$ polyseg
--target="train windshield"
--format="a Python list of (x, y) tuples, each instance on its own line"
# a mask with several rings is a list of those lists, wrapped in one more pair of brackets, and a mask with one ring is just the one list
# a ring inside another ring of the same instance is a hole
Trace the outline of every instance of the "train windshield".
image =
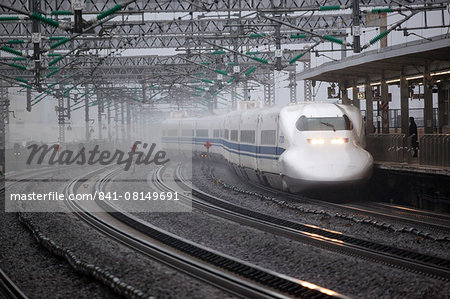
[(345, 114), (341, 117), (307, 117), (303, 115), (296, 121), (296, 128), (300, 131), (328, 131), (333, 130), (331, 131), (346, 130), (352, 130), (352, 124), (349, 118)]

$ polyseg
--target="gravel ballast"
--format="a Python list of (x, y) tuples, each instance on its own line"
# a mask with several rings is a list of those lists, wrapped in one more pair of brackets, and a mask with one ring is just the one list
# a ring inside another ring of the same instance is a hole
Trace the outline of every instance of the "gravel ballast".
[[(312, 225), (331, 230), (340, 232), (347, 235), (371, 241), (429, 255), (449, 259), (450, 257), (450, 242), (443, 241), (436, 241), (413, 235), (415, 234), (397, 232), (362, 223), (356, 223), (352, 221), (340, 218), (321, 215), (322, 214), (300, 213), (295, 210), (287, 208), (267, 200), (263, 200), (258, 197), (230, 190), (216, 184), (206, 177), (206, 172), (199, 167), (195, 167), (193, 171), (193, 180), (195, 185), (206, 192), (240, 206), (256, 211), (284, 219)], [(256, 188), (251, 185), (243, 183), (242, 179), (238, 176), (228, 167), (220, 163), (214, 163), (213, 174), (228, 184), (247, 190), (262, 193), (261, 189)], [(311, 210), (325, 210), (333, 214), (349, 214), (334, 208), (311, 204), (295, 202), (293, 199), (287, 199), (282, 196), (274, 196), (270, 194), (270, 196)]]
[[(134, 213), (139, 217), (155, 225), (182, 237), (213, 249), (266, 268), (331, 289), (349, 296), (362, 297), (410, 297), (414, 298), (433, 297), (442, 297), (450, 291), (450, 287), (445, 282), (376, 263), (331, 252), (307, 245), (218, 218), (194, 209), (191, 213)], [(149, 191), (141, 182), (128, 182), (126, 187), (119, 182), (129, 175), (121, 173), (117, 176), (118, 181), (114, 186), (117, 190), (128, 188), (137, 191)], [(198, 168), (194, 166), (194, 183), (198, 184), (203, 175)], [(236, 199), (242, 195), (221, 191)], [(145, 172), (145, 169), (140, 169), (136, 172)], [(259, 202), (254, 205), (264, 206)], [(210, 183), (204, 181), (205, 186)]]
[[(142, 255), (123, 245), (119, 244), (91, 228), (72, 213), (28, 213), (28, 215), (44, 234), (60, 246), (70, 249), (83, 260), (98, 266), (118, 277), (125, 282), (144, 292), (146, 296), (153, 296), (157, 298), (174, 297), (206, 298), (211, 297), (225, 298), (232, 297), (223, 291), (202, 282)], [(74, 271), (65, 260), (53, 256), (35, 241), (27, 228), (18, 221), (17, 213), (6, 213), (2, 210), (0, 220), (2, 245), (0, 251), (1, 261), (0, 265), (25, 293), (31, 298), (57, 297), (62, 298), (113, 298), (117, 297), (110, 289), (93, 279), (84, 277)], [(56, 182), (50, 187), (55, 191), (63, 192), (64, 183)], [(88, 170), (71, 170), (70, 178), (74, 177), (74, 171), (78, 171), (80, 175)], [(64, 173), (53, 176), (60, 180), (64, 178)], [(34, 191), (39, 192), (39, 186)]]

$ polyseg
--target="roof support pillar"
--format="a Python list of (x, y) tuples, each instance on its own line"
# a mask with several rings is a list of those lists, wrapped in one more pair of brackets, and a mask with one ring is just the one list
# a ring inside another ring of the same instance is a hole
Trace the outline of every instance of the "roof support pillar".
[(349, 97), (348, 96), (348, 92), (346, 86), (343, 82), (340, 82), (339, 84), (339, 88), (341, 92), (342, 97), (341, 95), (342, 104), (349, 105), (350, 103)]
[(444, 85), (442, 83), (438, 88), (438, 115), (439, 133), (443, 133), (443, 127), (447, 125), (448, 125), (448, 116), (447, 118), (445, 112), (446, 106), (445, 108), (446, 95), (448, 92), (448, 90), (444, 89)]
[(432, 94), (432, 90), (429, 85), (430, 79), (431, 79), (429, 70), (429, 66), (427, 63), (424, 68), (424, 76), (423, 80), (424, 92), (424, 133), (427, 134), (432, 134), (433, 132), (433, 111)]
[(373, 115), (373, 92), (371, 84), (370, 86), (370, 81), (367, 81), (365, 85), (365, 89), (366, 107), (366, 136), (367, 134), (371, 134), (374, 132)]
[(360, 100), (358, 99), (358, 95), (359, 89), (356, 82), (354, 82), (354, 86), (352, 88), (352, 101), (353, 105), (359, 109), (360, 109)]
[(408, 127), (409, 129), (409, 89), (408, 82), (402, 71), (402, 73), (400, 77), (400, 94), (401, 116), (401, 132), (402, 134), (406, 134), (407, 137), (409, 133)]
[(380, 85), (381, 91), (381, 102), (388, 106), (386, 107), (388, 108), (382, 109), (382, 133), (384, 134), (388, 134), (390, 133), (389, 128), (389, 100), (388, 85), (385, 78), (384, 73), (382, 74), (381, 87)]

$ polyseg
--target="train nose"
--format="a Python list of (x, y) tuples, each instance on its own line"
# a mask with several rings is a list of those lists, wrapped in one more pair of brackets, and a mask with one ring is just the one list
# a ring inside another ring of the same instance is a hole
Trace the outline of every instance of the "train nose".
[(310, 181), (341, 182), (365, 179), (371, 176), (373, 159), (369, 153), (360, 148), (353, 150), (348, 149), (345, 151), (335, 151), (329, 154), (310, 152), (309, 153), (293, 151), (285, 154), (280, 160), (283, 174), (294, 179), (298, 179)]
[(318, 181), (349, 181), (361, 179), (365, 177), (366, 168), (354, 165), (347, 164), (331, 163), (324, 163), (312, 166), (304, 167), (302, 170), (303, 174), (302, 176), (305, 180)]

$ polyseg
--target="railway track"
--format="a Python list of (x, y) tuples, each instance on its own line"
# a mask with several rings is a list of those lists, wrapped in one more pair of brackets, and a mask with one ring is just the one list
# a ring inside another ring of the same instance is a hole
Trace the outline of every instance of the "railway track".
[(1, 268), (0, 271), (0, 297), (4, 298), (15, 299), (24, 299), (28, 298), (20, 289), (8, 276)]
[[(84, 205), (74, 201), (68, 203), (73, 211), (84, 221), (96, 229), (127, 246), (148, 256), (181, 271), (238, 296), (265, 298), (284, 298), (291, 297), (314, 298), (345, 297), (337, 293), (294, 278), (279, 274), (228, 256), (174, 235), (149, 224), (105, 201), (98, 201)], [(94, 186), (95, 190), (103, 190), (105, 186), (115, 175), (117, 171), (112, 171), (97, 181)], [(71, 182), (66, 188), (66, 192), (76, 192), (81, 183), (80, 178)], [(97, 205), (108, 213), (89, 212), (93, 204)]]
[[(25, 294), (12, 280), (0, 267), (0, 294), (2, 298), (17, 299), (26, 299), (28, 298)], [(26, 176), (18, 177), (16, 173), (15, 173), (10, 176), (8, 174), (8, 178), (13, 182), (7, 186), (6, 185), (5, 178), (2, 178), (4, 184), (0, 189), (0, 198), (5, 198), (5, 188), (9, 188), (13, 187), (23, 181), (28, 180), (37, 175), (41, 175), (51, 173), (56, 171), (54, 169), (50, 170), (47, 168), (45, 169), (41, 169), (37, 170), (29, 171)]]
[[(192, 206), (196, 208), (226, 219), (273, 233), (299, 241), (344, 254), (355, 256), (427, 275), (446, 280), (450, 280), (450, 261), (445, 259), (439, 258), (365, 240), (345, 235), (339, 232), (318, 228), (320, 227), (290, 221), (253, 211), (230, 203), (208, 194), (194, 187), (188, 182), (184, 180), (181, 174), (181, 168), (177, 167), (174, 172), (175, 181), (180, 189), (178, 190), (192, 190), (192, 198), (187, 198), (183, 194), (181, 197), (187, 199), (192, 200)], [(176, 187), (165, 184), (162, 178), (163, 167), (154, 173), (152, 180), (161, 191), (175, 191)]]
[(391, 222), (401, 225), (409, 225), (412, 231), (416, 232), (420, 236), (427, 237), (427, 233), (421, 230), (437, 233), (444, 235), (450, 240), (450, 216), (421, 210), (380, 203), (375, 205), (361, 204), (339, 204), (311, 198), (306, 196), (293, 194), (249, 181), (245, 181), (244, 183), (249, 185), (267, 194), (270, 194), (279, 198), (292, 200), (298, 203), (305, 203), (317, 205), (327, 208), (336, 209), (348, 214), (365, 218), (369, 217), (376, 218), (381, 225), (384, 221)]

